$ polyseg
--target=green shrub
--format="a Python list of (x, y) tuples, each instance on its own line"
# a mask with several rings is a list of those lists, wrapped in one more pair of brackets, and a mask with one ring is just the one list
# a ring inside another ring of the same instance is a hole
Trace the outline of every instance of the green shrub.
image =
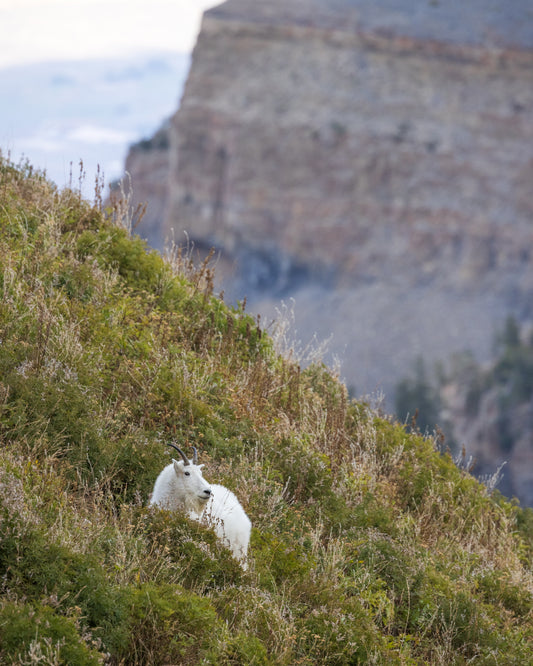
[(478, 578), (479, 587), (483, 594), (484, 599), (488, 602), (502, 606), (519, 618), (526, 617), (533, 611), (533, 594), (528, 590), (520, 586), (513, 584), (499, 572), (494, 571), (490, 571)]
[(80, 608), (89, 626), (97, 627), (109, 621), (115, 611), (116, 595), (112, 583), (108, 582), (106, 574), (97, 555), (73, 552), (68, 548), (55, 543), (50, 543), (45, 532), (37, 528), (19, 535), (16, 546), (0, 549), (0, 566), (5, 573), (4, 581), (21, 596), (36, 601), (51, 597), (57, 599), (58, 608), (66, 611), (75, 606)]
[(61, 376), (56, 380), (32, 371), (25, 374), (16, 370), (4, 376), (4, 381), (10, 385), (9, 396), (2, 407), (2, 419), (0, 431), (4, 433), (5, 440), (21, 440), (35, 443), (30, 446), (38, 457), (53, 456), (64, 458), (78, 471), (86, 475), (91, 464), (97, 464), (103, 442), (95, 415), (97, 407), (80, 385), (72, 381), (62, 381)]
[(98, 461), (93, 467), (93, 471), (96, 475), (108, 479), (107, 485), (115, 497), (123, 502), (147, 501), (157, 477), (169, 460), (164, 457), (164, 447), (161, 442), (148, 439), (143, 431), (132, 427), (133, 431), (122, 436), (111, 439), (103, 445)]
[(285, 538), (284, 535), (276, 536), (265, 531), (259, 534), (253, 529), (251, 541), (254, 557), (255, 566), (262, 586), (269, 590), (273, 590), (288, 579), (293, 584), (298, 581), (306, 581), (314, 562), (313, 556), (309, 548), (300, 544), (292, 538)]
[(106, 244), (102, 249), (108, 265), (112, 267), (116, 267), (119, 273), (124, 279), (128, 287), (134, 290), (158, 291), (165, 266), (158, 252), (149, 249), (146, 243), (138, 237), (134, 238), (130, 237), (125, 229), (112, 228), (106, 235)]
[(331, 664), (336, 666), (375, 663), (400, 664), (401, 662), (393, 650), (387, 650), (386, 642), (380, 634), (357, 598), (341, 599), (334, 610), (325, 606), (310, 609), (299, 623), (298, 630), (301, 637), (300, 648), (307, 663)]
[(57, 666), (95, 666), (102, 663), (103, 655), (91, 644), (91, 639), (83, 630), (77, 617), (65, 617), (49, 606), (29, 603), (8, 602), (0, 604), (0, 662), (4, 664), (27, 663), (40, 663), (57, 664)]
[(222, 588), (229, 583), (238, 584), (244, 576), (242, 569), (228, 549), (221, 545), (213, 530), (177, 512), (171, 512), (155, 508), (148, 510), (142, 510), (140, 516), (145, 534), (152, 552), (160, 561), (158, 565), (160, 570), (159, 577), (164, 579), (166, 573), (161, 568), (161, 561), (167, 561), (169, 574), (175, 578), (177, 570), (180, 583), (186, 587), (205, 590)]
[(218, 663), (219, 647), (225, 636), (225, 630), (209, 600), (187, 591), (177, 585), (144, 583), (138, 587), (131, 586), (122, 589), (120, 603), (126, 610), (127, 623), (122, 634), (122, 642), (114, 646), (113, 657), (117, 663), (125, 663), (138, 666), (149, 664), (156, 666), (171, 663), (191, 664), (196, 663)]
[(260, 664), (277, 663), (278, 659), (292, 659), (295, 629), (290, 618), (284, 612), (284, 608), (275, 594), (270, 594), (265, 591), (246, 586), (231, 586), (220, 592), (214, 601), (218, 613), (227, 624), (233, 638), (226, 649), (227, 658), (243, 664), (252, 663)]
[(265, 647), (258, 638), (248, 633), (242, 632), (229, 639), (222, 654), (219, 659), (218, 664), (222, 665), (226, 664), (234, 666), (268, 666), (269, 664), (276, 663), (269, 659), (267, 651)]
[(374, 528), (383, 534), (387, 534), (391, 536), (396, 536), (398, 532), (398, 528), (395, 522), (395, 518), (394, 514), (386, 503), (381, 501), (371, 492), (367, 492), (363, 497), (361, 502), (352, 509), (353, 521), (356, 526), (360, 528)]
[[(413, 553), (406, 547), (385, 536), (369, 532), (369, 538), (364, 542), (360, 543), (357, 549), (357, 561), (364, 563), (369, 570), (373, 572), (376, 577), (384, 581), (387, 589), (396, 603), (396, 607), (408, 614), (408, 600), (415, 595), (423, 580), (423, 567), (419, 558), (413, 557)], [(395, 620), (401, 624), (403, 620), (401, 612)]]
[[(516, 526), (522, 540), (521, 543), (521, 557), (525, 564), (530, 566), (533, 562), (533, 508), (529, 507), (520, 508), (516, 513)], [(499, 496), (494, 492), (493, 494), (497, 500)]]
[(286, 485), (288, 494), (297, 501), (308, 502), (320, 498), (322, 502), (331, 492), (332, 486), (332, 478), (330, 462), (327, 456), (323, 454), (319, 454), (311, 448), (308, 442), (299, 440), (295, 438), (284, 438), (277, 445), (274, 453), (273, 466), (281, 472), (284, 485)]

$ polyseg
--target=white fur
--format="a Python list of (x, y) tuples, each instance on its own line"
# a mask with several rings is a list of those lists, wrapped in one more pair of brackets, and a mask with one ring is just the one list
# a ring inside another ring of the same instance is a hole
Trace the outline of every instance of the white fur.
[(213, 528), (218, 537), (231, 551), (233, 555), (246, 570), (246, 560), (252, 524), (237, 498), (229, 489), (217, 484), (209, 485), (203, 477), (201, 469), (204, 465), (196, 465), (192, 463), (185, 465), (183, 461), (174, 460), (164, 468), (156, 480), (149, 504), (173, 511), (182, 510), (191, 518), (199, 521)]
[(246, 560), (251, 530), (251, 522), (237, 498), (230, 490), (221, 485), (214, 484), (211, 486), (212, 494), (202, 516), (202, 521), (214, 528), (216, 534), (232, 552), (234, 557), (247, 569)]

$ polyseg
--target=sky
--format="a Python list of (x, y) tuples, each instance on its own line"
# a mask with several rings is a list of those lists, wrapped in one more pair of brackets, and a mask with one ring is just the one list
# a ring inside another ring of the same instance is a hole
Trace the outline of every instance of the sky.
[(160, 50), (165, 51), (189, 52), (194, 46), (202, 11), (221, 2), (216, 0), (0, 0), (0, 67), (48, 61), (67, 60), (80, 60), (99, 57), (121, 57), (144, 51)]
[(78, 176), (80, 160), (87, 175), (83, 191), (87, 195), (93, 192), (95, 172), (102, 171), (107, 184), (123, 175), (125, 159), (130, 144), (152, 135), (166, 118), (177, 110), (190, 62), (190, 53), (196, 41), (203, 10), (221, 3), (214, 0), (0, 0), (0, 151), (15, 162), (27, 158), (35, 168), (43, 170), (60, 188), (70, 183), (72, 171)]

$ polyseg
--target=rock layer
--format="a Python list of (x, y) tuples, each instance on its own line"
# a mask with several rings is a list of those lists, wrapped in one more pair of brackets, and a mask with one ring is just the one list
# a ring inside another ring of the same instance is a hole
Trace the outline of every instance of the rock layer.
[[(182, 103), (172, 125), (171, 180), (166, 225), (185, 227), (194, 239), (220, 248), (243, 264), (243, 257), (256, 255), (256, 271), (244, 271), (250, 287), (290, 287), (298, 275), (345, 286), (387, 280), (420, 286), (437, 280), (439, 287), (462, 290), (488, 288), (510, 295), (519, 279), (526, 290), (532, 289), (533, 203), (529, 193), (533, 179), (533, 56), (531, 35), (513, 35), (505, 22), (485, 45), (482, 35), (496, 26), (470, 17), (471, 8), (449, 13), (430, 6), (412, 23), (405, 3), (387, 3), (405, 11), (390, 15), (366, 2), (299, 2), (287, 9), (282, 5), (232, 0), (206, 14)], [(450, 21), (438, 30), (438, 15)]]

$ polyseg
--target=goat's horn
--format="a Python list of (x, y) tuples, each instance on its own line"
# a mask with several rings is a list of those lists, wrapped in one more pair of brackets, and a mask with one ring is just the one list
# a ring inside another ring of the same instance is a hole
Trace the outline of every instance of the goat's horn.
[(184, 463), (184, 465), (189, 465), (191, 464), (189, 460), (185, 454), (179, 447), (172, 443), (168, 442), (167, 441), (167, 445), (175, 449), (180, 454), (183, 459)]
[(198, 459), (198, 454), (197, 450), (194, 446), (192, 447), (193, 453), (193, 464), (196, 465), (197, 465)]

